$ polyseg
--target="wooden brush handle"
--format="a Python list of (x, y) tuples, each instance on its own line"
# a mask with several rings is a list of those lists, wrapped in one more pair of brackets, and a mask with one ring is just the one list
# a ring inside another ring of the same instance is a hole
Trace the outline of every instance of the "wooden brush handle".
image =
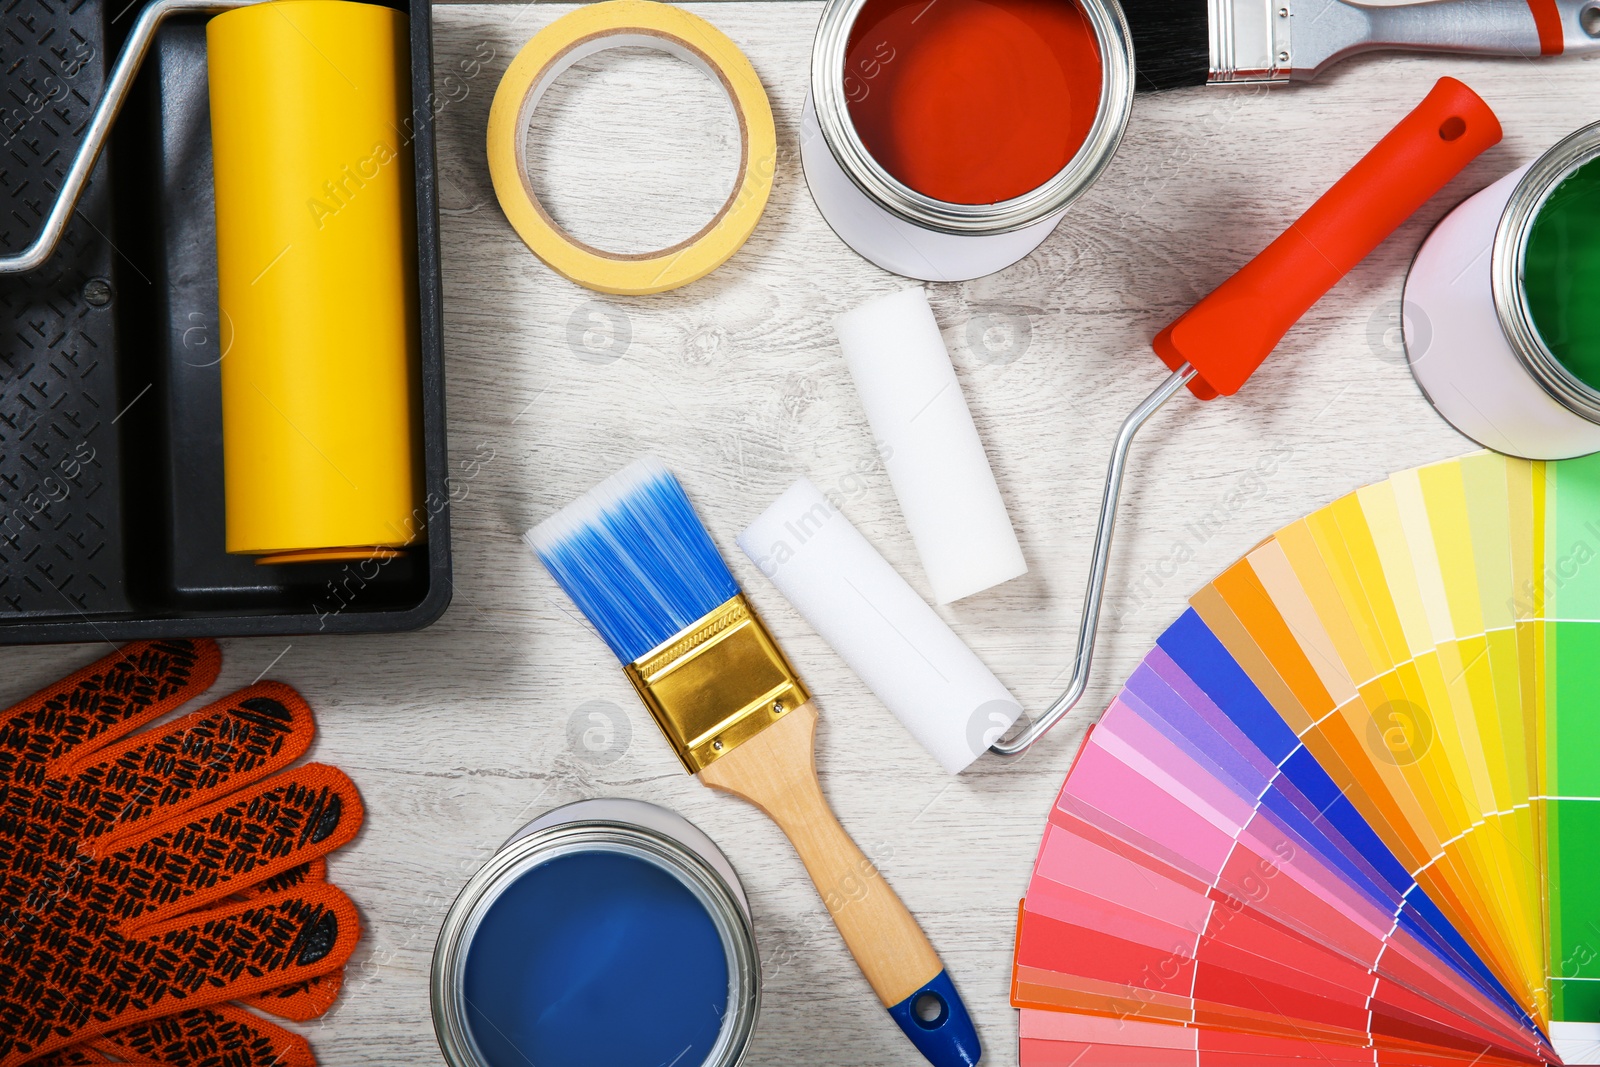
[[(706, 785), (737, 795), (759, 807), (781, 828), (799, 854), (844, 940), (878, 998), (928, 1059), (936, 1064), (977, 1062), (977, 1039), (965, 1009), (944, 973), (942, 962), (913, 916), (840, 824), (821, 791), (815, 768), (813, 742), (818, 712), (809, 701), (700, 771), (699, 776)], [(953, 1001), (937, 1020), (915, 1020), (913, 1003), (931, 987), (942, 1000)]]
[(815, 768), (813, 742), (818, 713), (810, 701), (703, 769), (698, 776), (709, 786), (735, 794), (759, 807), (780, 827), (796, 849), (846, 943), (881, 1002), (888, 1007), (902, 1002), (942, 970), (942, 964), (918, 923), (838, 821), (822, 793)]

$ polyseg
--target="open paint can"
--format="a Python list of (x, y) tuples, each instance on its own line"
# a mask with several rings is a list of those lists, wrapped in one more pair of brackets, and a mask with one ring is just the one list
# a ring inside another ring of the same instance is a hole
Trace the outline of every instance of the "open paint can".
[(871, 262), (905, 277), (934, 281), (966, 280), (993, 273), (1025, 257), (1053, 231), (1070, 204), (1100, 176), (1116, 151), (1129, 119), (1133, 96), (1133, 56), (1127, 22), (1113, 0), (827, 0), (815, 38), (809, 91), (802, 120), (801, 157), (809, 188), (826, 221), (844, 241)]
[(597, 798), (556, 808), (517, 832), (468, 882), (445, 918), (435, 952), (431, 984), (432, 1015), (441, 1050), (451, 1067), (660, 1067), (733, 1067), (744, 1058), (759, 1010), (759, 963), (746, 897), (730, 862), (704, 833), (671, 811), (639, 801)]
[(1403, 305), (1403, 326), (1408, 362), (1421, 389), (1441, 415), (1467, 437), (1493, 450), (1529, 459), (1562, 459), (1600, 451), (1600, 122), (1572, 133), (1534, 162), (1510, 174), (1465, 201), (1440, 223), (1419, 251), (1407, 279)]

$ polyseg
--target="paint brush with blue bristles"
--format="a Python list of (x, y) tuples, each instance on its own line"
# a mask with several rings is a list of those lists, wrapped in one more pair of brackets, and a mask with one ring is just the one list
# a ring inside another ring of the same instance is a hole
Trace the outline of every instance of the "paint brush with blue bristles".
[(964, 1067), (978, 1062), (982, 1052), (970, 1017), (928, 939), (907, 909), (839, 823), (820, 790), (812, 751), (817, 712), (799, 678), (744, 596), (676, 479), (657, 461), (646, 459), (628, 466), (525, 535), (530, 547), (599, 631), (684, 765), (707, 785), (744, 797), (768, 814), (794, 845), (852, 954), (883, 1005), (924, 1056), (937, 1067)]

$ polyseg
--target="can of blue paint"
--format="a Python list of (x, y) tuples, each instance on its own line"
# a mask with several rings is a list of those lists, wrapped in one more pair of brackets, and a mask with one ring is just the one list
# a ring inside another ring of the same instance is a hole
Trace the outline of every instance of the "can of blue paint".
[(743, 1060), (760, 1009), (759, 962), (748, 903), (733, 867), (709, 837), (683, 818), (655, 805), (625, 799), (596, 799), (556, 808), (521, 829), (469, 880), (443, 921), (430, 978), (432, 1016), (440, 1047), (450, 1067), (568, 1067), (657, 1067), (733, 1067)]

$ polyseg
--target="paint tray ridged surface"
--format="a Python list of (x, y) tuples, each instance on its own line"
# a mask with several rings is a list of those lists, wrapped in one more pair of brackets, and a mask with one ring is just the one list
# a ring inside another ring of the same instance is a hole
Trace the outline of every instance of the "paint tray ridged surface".
[(1013, 987), (1024, 1065), (1266, 1066), (1287, 1060), (1384, 1065), (1600, 1063), (1600, 535), (1600, 458), (1541, 464), (1485, 453), (1393, 475), (1279, 531), (1195, 594), (1087, 736), (1052, 810), (1019, 919)]

